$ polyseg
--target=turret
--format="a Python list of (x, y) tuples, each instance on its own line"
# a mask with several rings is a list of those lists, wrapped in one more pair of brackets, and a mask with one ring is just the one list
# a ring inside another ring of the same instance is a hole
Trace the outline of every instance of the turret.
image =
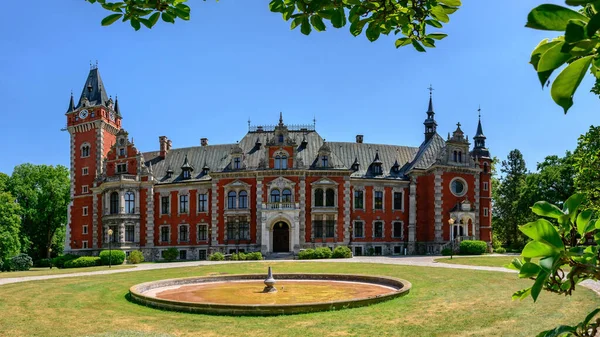
[(433, 89), (430, 85), (429, 91), (430, 89), (430, 95), (428, 108), (427, 113), (427, 118), (424, 122), (425, 128), (425, 142), (429, 141), (436, 133), (437, 126), (437, 122), (435, 121), (432, 100), (432, 93)]

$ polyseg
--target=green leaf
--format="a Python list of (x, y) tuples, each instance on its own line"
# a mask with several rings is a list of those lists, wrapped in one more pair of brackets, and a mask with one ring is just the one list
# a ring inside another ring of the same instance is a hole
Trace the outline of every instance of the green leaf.
[(111, 14), (103, 19), (101, 22), (102, 27), (103, 26), (107, 26), (110, 25), (119, 19), (124, 15), (122, 14)]
[(550, 274), (548, 272), (541, 270), (538, 275), (534, 284), (531, 289), (531, 295), (534, 300), (534, 302), (538, 300), (537, 299), (540, 293), (543, 288), (544, 284), (548, 278)]
[(565, 41), (568, 43), (574, 43), (582, 40), (586, 38), (585, 28), (586, 22), (579, 20), (570, 20), (567, 25), (565, 32)]
[(459, 0), (438, 0), (438, 2), (442, 3), (449, 6), (457, 6), (455, 7), (461, 6), (461, 1)]
[(426, 52), (425, 48), (417, 41), (415, 40), (411, 40), (412, 44), (417, 51), (422, 52)]
[(600, 229), (600, 219), (598, 219), (595, 224), (595, 228), (598, 229)]
[(554, 248), (559, 249), (564, 249), (564, 245), (562, 241), (558, 232), (552, 223), (544, 219), (539, 219), (534, 222), (531, 222), (519, 227), (519, 230), (530, 238), (534, 240), (548, 245)]
[(536, 241), (532, 241), (527, 243), (522, 252), (521, 256), (529, 258), (543, 257), (556, 255), (558, 254), (557, 250), (546, 244)]
[(326, 29), (326, 27), (322, 20), (320, 16), (316, 15), (313, 15), (310, 17), (310, 21), (312, 25), (315, 29), (316, 30), (320, 32), (321, 31), (325, 31)]
[(548, 272), (551, 272), (553, 268), (553, 266), (556, 260), (554, 256), (550, 256), (541, 259), (539, 264), (542, 269)]
[(381, 31), (379, 25), (376, 21), (371, 21), (367, 27), (366, 31), (365, 32), (366, 37), (372, 42), (377, 40), (379, 38)]
[(535, 203), (533, 207), (531, 207), (532, 211), (537, 215), (551, 218), (558, 219), (564, 214), (558, 207), (545, 201), (539, 201)]
[(586, 33), (588, 37), (593, 37), (596, 32), (600, 29), (600, 13), (598, 13), (593, 16), (587, 24), (585, 28), (586, 28)]
[(588, 324), (594, 317), (596, 315), (599, 313), (600, 313), (600, 308), (597, 308), (595, 309), (587, 315), (583, 322), (582, 322), (584, 326), (587, 326)]
[(541, 270), (539, 266), (533, 263), (528, 262), (524, 264), (523, 264), (519, 272), (519, 278), (529, 278), (538, 275), (539, 271)]
[[(538, 70), (538, 66), (541, 55), (549, 49), (557, 44), (561, 43), (561, 41), (556, 41), (548, 42), (548, 39), (544, 39), (546, 40), (541, 41), (531, 54), (530, 62), (533, 66), (536, 71)], [(537, 74), (543, 89), (544, 86), (554, 70), (548, 70), (550, 71), (538, 72)]]
[(428, 34), (427, 37), (438, 40), (442, 40), (443, 38), (447, 37), (447, 34), (439, 33), (431, 33), (433, 34)]
[(528, 296), (529, 296), (531, 292), (531, 288), (526, 288), (528, 289), (523, 289), (516, 292), (512, 295), (512, 300), (522, 300)]
[(139, 20), (135, 18), (131, 18), (130, 23), (133, 28), (137, 31), (141, 28), (140, 22)]
[(537, 335), (537, 337), (557, 337), (564, 336), (565, 333), (570, 333), (575, 332), (577, 331), (576, 327), (570, 326), (562, 325), (550, 330), (544, 331)]
[(282, 12), (284, 7), (283, 1), (281, 0), (274, 0), (269, 3), (269, 10), (273, 12)]
[(431, 19), (427, 20), (425, 20), (425, 23), (436, 28), (440, 28), (444, 27), (442, 25), (439, 21)]
[(576, 221), (577, 229), (578, 233), (583, 236), (587, 232), (588, 226), (590, 223), (591, 218), (593, 214), (593, 210), (589, 209), (588, 209), (579, 213), (579, 214)]
[(518, 258), (514, 258), (511, 262), (507, 267), (507, 268), (515, 270), (520, 270), (523, 266), (524, 264)]
[(403, 37), (396, 40), (395, 43), (396, 48), (397, 48), (411, 44), (411, 40), (410, 39), (406, 37)]
[(147, 28), (151, 28), (157, 23), (160, 16), (160, 13), (156, 12), (150, 16), (148, 20), (150, 24), (150, 27)]
[(344, 26), (346, 22), (345, 12), (344, 11), (343, 7), (338, 8), (340, 9), (335, 10), (332, 14), (331, 21), (332, 25), (336, 28), (340, 28)]
[(351, 32), (353, 36), (357, 36), (361, 34), (365, 24), (370, 20), (368, 19), (364, 19), (362, 20), (358, 20), (352, 23), (350, 27), (350, 32)]
[(589, 55), (591, 56), (584, 57), (577, 60), (568, 65), (557, 77), (554, 82), (551, 89), (551, 95), (554, 101), (564, 109), (564, 113), (566, 114), (568, 110), (573, 104), (573, 96), (578, 87), (590, 66), (594, 55)]
[(436, 19), (442, 22), (447, 23), (449, 22), (449, 17), (448, 15), (442, 6), (435, 6), (430, 9), (431, 16)]
[(577, 210), (583, 202), (585, 198), (585, 195), (581, 193), (576, 193), (569, 197), (565, 202), (563, 206), (563, 212), (567, 214), (569, 214), (570, 217), (572, 222), (574, 223), (576, 218), (577, 212)]
[(304, 16), (301, 26), (301, 33), (305, 35), (309, 35), (311, 31), (311, 25), (310, 25), (308, 16)]
[(299, 16), (295, 18), (294, 19), (291, 24), (291, 28), (292, 30), (294, 29), (303, 22), (304, 18), (303, 16)]
[(564, 7), (552, 4), (543, 4), (533, 9), (528, 15), (528, 20), (526, 26), (530, 28), (544, 30), (561, 31), (565, 31), (569, 20), (575, 19), (587, 22), (588, 18), (580, 13)]
[(562, 65), (571, 58), (571, 54), (561, 52), (562, 49), (565, 42), (561, 41), (547, 49), (541, 56), (538, 65), (537, 69), (538, 73), (541, 72), (550, 71), (554, 70)]
[(170, 14), (166, 12), (163, 12), (161, 16), (162, 20), (166, 22), (175, 23), (175, 21), (174, 17)]

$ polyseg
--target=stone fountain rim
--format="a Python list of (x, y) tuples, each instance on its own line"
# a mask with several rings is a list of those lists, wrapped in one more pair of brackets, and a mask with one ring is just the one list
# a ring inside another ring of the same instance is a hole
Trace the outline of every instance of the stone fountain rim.
[(239, 315), (254, 315), (258, 316), (303, 313), (364, 306), (373, 304), (388, 300), (408, 294), (413, 285), (407, 280), (387, 276), (373, 275), (322, 273), (290, 273), (274, 274), (275, 280), (324, 280), (369, 283), (391, 287), (398, 289), (382, 295), (371, 297), (366, 297), (347, 300), (294, 304), (231, 304), (200, 302), (178, 301), (158, 298), (144, 295), (146, 291), (160, 287), (178, 285), (228, 281), (260, 280), (264, 280), (264, 274), (237, 274), (187, 277), (167, 279), (147, 282), (130, 286), (130, 297), (134, 302), (162, 309), (178, 311), (214, 314)]

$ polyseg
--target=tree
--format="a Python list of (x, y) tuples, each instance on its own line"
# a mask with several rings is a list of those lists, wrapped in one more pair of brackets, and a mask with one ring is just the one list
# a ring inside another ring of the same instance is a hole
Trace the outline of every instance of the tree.
[(21, 210), (14, 197), (9, 193), (0, 191), (0, 260), (5, 261), (19, 253), (21, 248), (21, 243), (19, 238), (21, 219), (19, 215)]
[(575, 174), (575, 169), (573, 165), (573, 155), (567, 151), (564, 157), (560, 157), (555, 155), (547, 156), (543, 162), (537, 164), (537, 172), (529, 173), (526, 178), (526, 182), (521, 194), (522, 209), (524, 209), (527, 214), (531, 214), (529, 207), (539, 200), (544, 200), (554, 204), (562, 205), (562, 202), (575, 193), (575, 189), (573, 181)]
[(600, 212), (600, 127), (591, 126), (587, 133), (579, 137), (578, 144), (573, 156), (575, 175), (574, 183), (576, 189), (585, 195), (586, 199), (586, 207)]
[[(357, 36), (363, 34), (371, 41), (377, 40), (381, 34), (403, 34), (395, 43), (396, 47), (411, 45), (420, 52), (425, 52), (425, 47), (435, 47), (435, 42), (448, 36), (442, 33), (427, 33), (429, 27), (442, 28), (443, 23), (449, 23), (449, 15), (458, 10), (461, 4), (461, 0), (305, 0), (273, 0), (268, 4), (271, 12), (280, 13), (285, 21), (291, 22), (291, 29), (299, 27), (302, 34), (308, 35), (314, 30), (319, 32), (327, 30), (326, 21), (334, 28), (342, 28), (350, 22), (349, 30), (352, 35)], [(129, 21), (132, 27), (137, 31), (144, 25), (150, 29), (160, 20), (174, 24), (176, 19), (189, 20), (191, 9), (184, 3), (188, 0), (130, 0), (111, 3), (104, 0), (85, 0), (91, 3), (98, 3), (105, 9), (114, 13), (104, 18), (101, 23), (104, 26), (110, 25), (118, 20)]]
[(7, 191), (9, 178), (10, 178), (7, 174), (0, 172), (0, 192)]
[(36, 260), (43, 257), (49, 257), (49, 247), (56, 251), (62, 251), (63, 242), (57, 242), (55, 238), (57, 233), (64, 231), (64, 227), (67, 221), (67, 211), (70, 199), (70, 187), (69, 172), (67, 168), (59, 165), (55, 166), (25, 164), (16, 166), (9, 182), (9, 189), (16, 198), (21, 208), (21, 217), (22, 221), (21, 230), (22, 236), (32, 244), (27, 250), (29, 255)]
[(518, 230), (518, 225), (522, 223), (524, 218), (522, 210), (520, 206), (520, 194), (522, 189), (525, 185), (526, 174), (527, 174), (525, 162), (521, 153), (517, 148), (510, 152), (506, 160), (502, 161), (501, 171), (504, 175), (498, 188), (496, 188), (496, 198), (494, 202), (495, 223), (493, 225), (494, 230), (501, 241), (505, 242), (508, 247), (519, 246), (524, 242), (520, 238)]

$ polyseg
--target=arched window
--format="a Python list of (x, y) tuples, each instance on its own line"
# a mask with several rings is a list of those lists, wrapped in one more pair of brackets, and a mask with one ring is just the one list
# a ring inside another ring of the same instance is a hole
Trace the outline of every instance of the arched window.
[(483, 168), (484, 173), (488, 173), (489, 167), (487, 163), (484, 163)]
[(315, 190), (314, 195), (315, 200), (314, 203), (315, 206), (320, 207), (324, 206), (323, 193), (324, 193), (322, 189), (319, 188)]
[(90, 155), (90, 147), (86, 142), (81, 148), (81, 156), (82, 158), (91, 156)]
[(280, 191), (277, 189), (273, 189), (271, 192), (270, 196), (271, 200), (271, 203), (276, 203), (280, 202)]
[(135, 211), (135, 195), (133, 192), (129, 191), (125, 193), (125, 213), (129, 214), (133, 214)]
[(277, 155), (278, 156), (275, 156), (274, 168), (276, 169), (280, 169), (281, 163), (281, 156)]
[(459, 151), (458, 154), (458, 162), (462, 162), (462, 151)]
[(112, 192), (110, 195), (110, 214), (118, 214), (119, 212), (119, 196), (118, 192)]
[(228, 194), (228, 209), (235, 209), (236, 200), (237, 196), (235, 191), (230, 191)]
[(283, 155), (280, 160), (281, 161), (280, 168), (283, 169), (287, 169), (287, 156)]
[(249, 208), (248, 207), (248, 196), (246, 191), (244, 190), (242, 191), (240, 191), (238, 195), (238, 208), (243, 209)]
[(329, 207), (334, 207), (335, 203), (335, 193), (333, 189), (330, 188), (326, 190), (326, 206)]
[(292, 201), (292, 194), (290, 189), (284, 189), (282, 195), (282, 202), (287, 203), (293, 202)]
[(457, 151), (454, 151), (453, 154), (453, 161), (456, 162), (457, 162), (458, 157), (457, 155)]

